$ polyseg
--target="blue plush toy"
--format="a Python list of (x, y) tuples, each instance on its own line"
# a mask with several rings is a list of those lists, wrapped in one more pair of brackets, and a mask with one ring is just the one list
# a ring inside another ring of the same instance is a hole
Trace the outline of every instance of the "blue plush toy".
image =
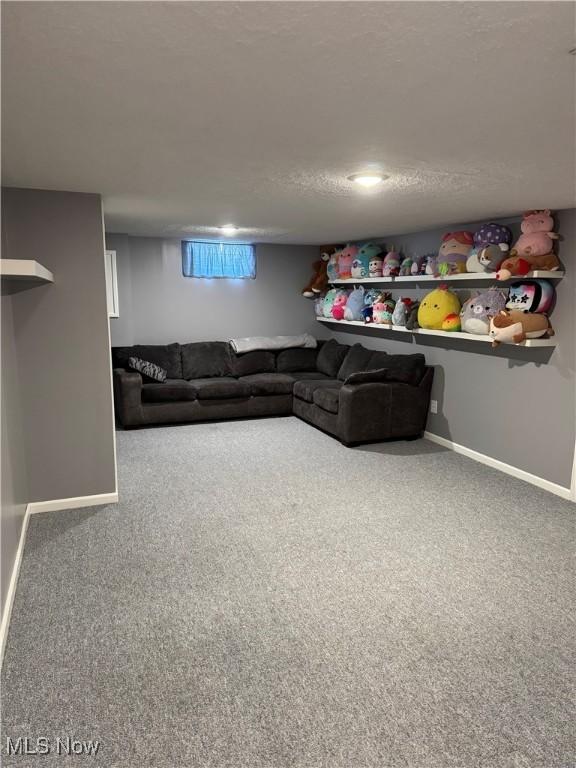
[(338, 291), (337, 289), (333, 288), (328, 291), (325, 296), (323, 300), (323, 316), (327, 318), (332, 318), (332, 307)]
[(365, 289), (361, 286), (357, 286), (351, 293), (344, 309), (344, 320), (362, 321), (362, 310), (364, 306)]
[(369, 276), (371, 260), (376, 256), (381, 253), (382, 249), (379, 245), (372, 243), (367, 243), (360, 248), (352, 263), (352, 278), (358, 279), (362, 279)]
[(361, 317), (365, 323), (371, 323), (373, 320), (373, 304), (377, 297), (380, 295), (381, 291), (377, 289), (373, 288), (368, 290), (364, 294), (364, 305), (361, 311)]
[(412, 268), (414, 263), (415, 263), (412, 257), (406, 254), (401, 262), (399, 274), (401, 276), (410, 276), (412, 273)]

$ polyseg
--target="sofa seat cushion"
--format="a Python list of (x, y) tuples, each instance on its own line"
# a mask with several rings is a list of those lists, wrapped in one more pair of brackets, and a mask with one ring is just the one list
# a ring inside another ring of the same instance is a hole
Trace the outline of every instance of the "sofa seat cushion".
[(225, 342), (196, 342), (181, 345), (182, 357), (183, 378), (189, 380), (194, 379), (231, 376), (232, 372), (232, 362), (229, 344)]
[(326, 411), (334, 414), (338, 413), (339, 406), (340, 388), (334, 387), (320, 387), (314, 391), (313, 398), (314, 404)]
[(142, 385), (142, 401), (147, 403), (170, 402), (191, 401), (197, 399), (197, 390), (190, 382), (180, 379), (167, 379), (162, 383), (146, 383)]
[(199, 400), (210, 399), (245, 398), (251, 396), (251, 388), (249, 384), (241, 380), (230, 377), (223, 376), (221, 377), (199, 378), (190, 380), (190, 384), (197, 390), (197, 397)]
[(295, 396), (312, 404), (315, 391), (322, 388), (333, 388), (338, 390), (343, 386), (342, 382), (336, 379), (318, 379), (314, 380), (300, 380), (295, 383), (293, 391)]
[(294, 379), (289, 375), (278, 373), (259, 373), (242, 377), (238, 380), (247, 384), (250, 388), (251, 394), (255, 396), (262, 395), (292, 394)]

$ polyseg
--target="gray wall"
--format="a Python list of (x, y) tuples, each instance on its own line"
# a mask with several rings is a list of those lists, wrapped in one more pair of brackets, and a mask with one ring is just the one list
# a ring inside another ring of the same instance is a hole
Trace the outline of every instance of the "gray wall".
[(135, 343), (164, 343), (176, 341), (221, 340), (252, 335), (272, 335), (297, 334), (307, 331), (320, 335), (314, 319), (311, 302), (300, 295), (311, 274), (311, 264), (318, 256), (318, 246), (257, 245), (257, 276), (255, 280), (193, 279), (182, 276), (180, 240), (106, 235), (107, 248), (116, 250), (119, 294), (119, 318), (110, 319), (112, 345), (129, 345)]
[[(100, 197), (96, 195), (19, 189), (4, 189), (2, 202), (4, 258), (36, 259), (55, 274), (55, 283), (19, 292), (11, 296), (22, 415), (22, 426), (28, 478), (28, 501), (40, 501), (115, 492), (115, 474), (113, 414), (104, 267), (104, 240)], [(12, 409), (11, 399), (3, 406)]]
[(21, 404), (13, 314), (12, 296), (2, 296), (1, 309), (1, 351), (2, 355), (1, 378), (1, 494), (0, 502), (1, 584), (0, 604), (3, 615), (6, 595), (13, 568), (26, 506), (29, 499), (27, 479)]
[[(436, 367), (432, 398), (438, 400), (438, 414), (429, 416), (428, 430), (469, 448), (566, 487), (570, 487), (575, 443), (576, 410), (575, 395), (575, 367), (576, 341), (575, 300), (576, 209), (559, 212), (557, 230), (564, 237), (559, 247), (560, 258), (565, 263), (567, 276), (557, 284), (557, 304), (552, 315), (552, 323), (557, 335), (558, 347), (530, 350), (506, 345), (497, 351), (486, 345), (452, 339), (447, 342), (437, 337), (414, 337), (419, 343), (401, 341), (392, 331), (376, 338), (374, 331), (332, 333), (336, 338), (347, 343), (361, 342), (367, 347), (401, 353), (424, 352), (429, 363)], [(386, 242), (414, 255), (437, 250), (443, 233), (455, 226), (437, 230), (385, 238)], [(518, 232), (519, 218), (502, 220)], [(414, 294), (408, 290), (394, 290), (394, 297)], [(456, 227), (475, 229), (477, 222)]]

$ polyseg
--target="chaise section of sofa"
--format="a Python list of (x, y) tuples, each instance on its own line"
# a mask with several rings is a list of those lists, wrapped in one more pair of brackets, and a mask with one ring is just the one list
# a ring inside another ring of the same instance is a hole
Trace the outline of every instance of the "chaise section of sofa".
[(339, 439), (347, 445), (393, 439), (418, 437), (424, 432), (427, 418), (434, 369), (426, 366), (424, 355), (391, 355), (366, 349), (359, 344), (349, 347), (330, 340), (324, 347), (318, 358), (318, 364), (324, 372), (331, 375), (323, 379), (295, 382), (293, 409), (295, 415)]
[[(358, 344), (351, 347), (331, 340), (314, 349), (298, 348), (279, 351), (257, 350), (237, 356), (226, 342), (197, 342), (188, 344), (146, 345), (113, 348), (114, 395), (117, 418), (124, 427), (264, 416), (295, 415), (348, 444), (417, 436), (424, 432), (434, 369), (426, 367), (423, 355), (392, 355), (367, 349)], [(168, 377), (161, 384), (129, 369), (129, 357), (140, 357), (165, 369)]]

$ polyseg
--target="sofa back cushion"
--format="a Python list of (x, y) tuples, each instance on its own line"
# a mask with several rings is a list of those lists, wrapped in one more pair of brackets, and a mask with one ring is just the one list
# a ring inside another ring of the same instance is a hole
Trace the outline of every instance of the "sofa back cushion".
[(276, 362), (274, 353), (266, 350), (256, 350), (238, 355), (231, 350), (232, 372), (234, 376), (239, 377), (263, 373), (272, 373), (276, 371)]
[(316, 367), (319, 372), (323, 373), (332, 378), (336, 378), (339, 370), (350, 348), (349, 346), (340, 344), (335, 339), (329, 339), (319, 350), (316, 362)]
[(282, 373), (304, 371), (315, 371), (319, 349), (317, 348), (293, 348), (280, 351), (277, 355), (276, 361), (277, 371)]
[(349, 350), (338, 372), (338, 380), (345, 381), (351, 375), (360, 372), (365, 371), (369, 365), (371, 357), (374, 353), (373, 350), (366, 349), (360, 343), (352, 345)]
[(230, 376), (232, 372), (232, 362), (230, 348), (228, 342), (196, 342), (182, 345), (182, 378), (187, 380), (225, 376)]
[(182, 379), (182, 370), (181, 351), (179, 342), (166, 345), (136, 345), (128, 347), (114, 347), (112, 350), (113, 368), (129, 368), (129, 357), (139, 358), (163, 368), (166, 372), (168, 378), (178, 379)]

